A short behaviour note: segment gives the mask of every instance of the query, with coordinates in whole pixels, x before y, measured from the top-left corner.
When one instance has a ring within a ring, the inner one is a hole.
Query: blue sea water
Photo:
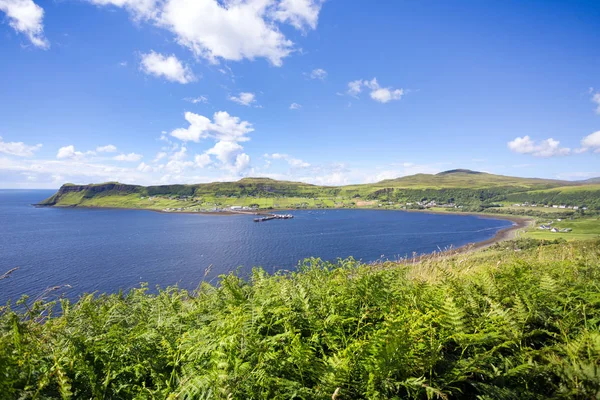
[[[510,221],[463,215],[443,215],[377,210],[345,210],[293,211],[294,219],[255,223],[250,215],[222,216],[160,213],[136,210],[36,208],[30,205],[51,196],[53,191],[0,190],[0,275],[16,266],[20,268],[8,279],[0,280],[0,304],[27,294],[34,298],[51,286],[66,285],[60,291],[73,299],[86,292],[112,292],[137,286],[142,282],[163,287],[176,284],[192,290],[203,280],[214,281],[219,274],[238,269],[241,274],[249,272],[253,266],[261,266],[269,272],[294,268],[300,260],[312,256],[330,260],[352,256],[367,262],[382,259],[393,259],[459,246],[492,238],[497,231],[512,225]]]

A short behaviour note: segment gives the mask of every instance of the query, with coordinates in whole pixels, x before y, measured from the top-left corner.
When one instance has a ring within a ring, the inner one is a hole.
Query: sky
[[[67,182],[82,184],[112,181],[143,185],[229,181],[258,176],[328,185],[366,183],[418,173],[434,173],[459,167],[505,175],[577,180],[600,176],[600,5],[599,1],[377,0],[0,0],[0,188],[56,188]]]

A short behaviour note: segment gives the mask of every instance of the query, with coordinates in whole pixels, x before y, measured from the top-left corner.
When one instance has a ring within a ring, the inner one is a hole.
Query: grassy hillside
[[[509,177],[465,170],[453,170],[434,175],[421,174],[370,184],[339,186],[319,186],[296,182],[278,181],[266,178],[245,178],[235,182],[220,182],[191,185],[170,185],[145,187],[112,182],[92,185],[64,185],[55,195],[44,201],[43,205],[144,208],[159,210],[167,208],[180,209],[184,211],[203,211],[235,205],[244,206],[253,206],[264,209],[273,208],[363,207],[383,206],[402,209],[409,203],[418,208],[414,203],[434,201],[459,205],[466,210],[477,211],[507,200],[516,201],[525,198],[538,199],[551,198],[557,201],[568,198],[573,201],[585,201],[593,207],[600,207],[595,201],[590,201],[591,197],[600,198],[600,185],[587,185],[562,181]]]
[[[588,399],[600,397],[600,305],[600,241],[553,244],[522,240],[503,243],[485,251],[446,257],[430,257],[418,264],[365,266],[350,259],[333,264],[307,259],[295,273],[270,275],[257,268],[247,282],[234,275],[223,276],[217,287],[204,283],[193,294],[173,287],[153,294],[143,287],[126,294],[83,296],[76,304],[63,300],[57,303],[32,302],[25,299],[16,308],[4,307],[0,312],[0,392],[3,398],[66,399],[70,398],[245,399]],[[11,283],[0,279],[0,288]]]

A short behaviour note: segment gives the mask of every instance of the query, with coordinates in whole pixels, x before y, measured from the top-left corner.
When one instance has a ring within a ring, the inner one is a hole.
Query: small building
[[[550,232],[557,233],[559,232],[558,228],[555,227],[550,230],[552,231]]]

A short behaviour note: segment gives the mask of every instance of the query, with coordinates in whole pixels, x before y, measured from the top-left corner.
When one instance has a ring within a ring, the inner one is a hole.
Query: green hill
[[[511,177],[460,169],[435,174],[420,174],[385,180],[376,183],[340,186],[321,186],[297,182],[275,180],[267,178],[246,178],[233,182],[218,182],[201,184],[148,186],[129,185],[116,182],[85,185],[64,184],[56,194],[40,203],[40,205],[57,206],[119,207],[156,209],[176,209],[180,211],[202,211],[236,205],[265,209],[272,208],[314,208],[372,206],[381,203],[403,206],[407,203],[428,202],[434,201],[440,204],[460,204],[464,209],[473,210],[498,202],[525,199],[529,196],[536,201],[541,197],[562,199],[555,196],[555,191],[564,192],[571,188],[576,194],[580,190],[583,195],[571,194],[569,198],[575,200],[582,199],[591,204],[587,199],[600,193],[599,186],[577,182],[543,179]]]

